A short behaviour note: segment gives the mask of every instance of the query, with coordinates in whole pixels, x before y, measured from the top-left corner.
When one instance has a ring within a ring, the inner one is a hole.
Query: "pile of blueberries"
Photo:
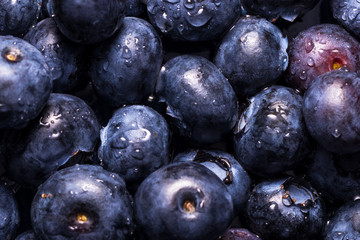
[[[360,240],[360,0],[352,0],[62,0],[0,0],[0,239],[9,240],[257,240]]]

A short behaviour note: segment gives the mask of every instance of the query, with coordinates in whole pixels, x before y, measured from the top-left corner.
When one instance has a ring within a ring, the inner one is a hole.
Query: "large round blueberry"
[[[234,91],[230,84],[217,67],[204,57],[187,55],[181,55],[170,60],[163,66],[157,85],[156,92],[160,99],[167,104],[167,114],[170,118],[171,122],[180,135],[187,137],[199,143],[212,143],[222,140],[232,129],[235,126],[238,115],[238,102]]]
[[[360,24],[359,26],[360,20],[359,16],[360,8],[360,2],[356,0],[346,0],[348,1],[340,0],[332,0],[330,1],[331,5],[331,8],[333,16],[337,21],[340,24],[359,38],[360,36]]]
[[[120,27],[124,16],[125,0],[88,0],[84,1],[70,0],[49,0],[50,5],[49,7],[51,14],[61,31],[66,37],[75,42],[87,44],[92,44],[97,43],[106,39],[113,35]]]
[[[6,0],[0,0],[0,35],[11,35],[20,37],[28,31],[32,25],[36,24],[40,13],[41,3],[37,0],[26,0],[22,1]]]
[[[348,201],[360,196],[360,178],[359,174],[360,170],[360,164],[359,160],[360,156],[360,151],[352,154],[338,154],[332,153],[320,147],[316,151],[307,173],[310,178],[312,186],[317,189],[328,202],[338,202],[342,203]]]
[[[52,18],[46,18],[30,29],[28,33],[24,37],[24,39],[36,47],[44,55],[46,63],[48,64],[53,84],[53,92],[70,92],[80,87],[82,83],[84,76],[83,76],[87,69],[85,65],[85,55],[84,57],[85,47],[70,41],[61,33],[56,24]]]
[[[323,147],[329,151],[341,154],[346,153],[351,153],[360,151],[360,108],[359,104],[360,94],[360,78],[356,73],[343,70],[338,70],[323,74],[316,78],[305,93],[304,97],[303,108],[305,122],[311,136]]]
[[[178,162],[163,167],[153,173],[141,183],[135,196],[135,209],[137,225],[142,234],[145,235],[147,240],[216,240],[230,226],[233,216],[233,206],[231,196],[222,182],[213,172],[200,164],[188,162]]]
[[[359,199],[354,201],[350,201],[340,207],[335,213],[329,220],[325,226],[323,239],[326,240],[349,239],[360,239],[360,228],[359,230],[360,222],[360,203]]]
[[[133,105],[118,109],[113,115],[106,126],[101,131],[101,144],[98,151],[98,155],[105,169],[120,174],[125,180],[129,186],[136,187],[151,173],[157,169],[169,163],[170,131],[166,121],[162,116],[150,107],[139,105]]]
[[[233,200],[234,210],[235,215],[243,212],[245,208],[250,192],[250,188],[251,180],[248,174],[234,157],[230,154],[226,152],[218,150],[200,150],[192,150],[186,151],[176,155],[173,162],[194,162],[199,163],[206,167],[216,174],[225,184],[231,195]]]
[[[283,71],[287,68],[288,60],[287,50],[288,44],[287,38],[283,36],[279,28],[265,19],[247,15],[240,18],[233,28],[228,32],[222,40],[214,58],[214,63],[222,72],[232,85],[239,99],[247,97],[256,93],[263,87],[272,83],[280,77]]]
[[[142,19],[133,17],[126,17],[120,30],[114,37],[96,46],[92,57],[92,61],[90,69],[90,76],[92,80],[94,88],[99,96],[108,104],[112,106],[119,107],[125,104],[143,103],[153,92],[162,63],[162,45],[160,37],[155,30],[149,23]]]
[[[250,104],[243,112],[239,120],[234,136],[234,155],[244,168],[255,174],[262,176],[272,176],[280,174],[287,170],[294,168],[298,163],[306,157],[309,152],[309,136],[304,121],[302,110],[302,106],[303,100],[301,95],[293,89],[284,86],[274,85],[260,92],[250,99]]]
[[[16,131],[12,131],[7,140],[7,173],[10,178],[22,184],[28,185],[37,186],[60,167],[68,162],[75,155],[94,151],[99,136],[100,126],[93,111],[84,101],[77,97],[70,95],[52,93],[42,112],[26,128]]]
[[[25,127],[27,123],[38,115],[48,99],[52,89],[52,83],[48,67],[44,58],[40,51],[24,40],[11,36],[0,36],[0,123],[0,128],[20,128]]]
[[[302,15],[313,8],[320,0],[280,0],[282,1],[276,0],[241,0],[242,5],[249,15],[250,14],[255,15],[259,15],[273,21],[280,17],[288,21],[293,22],[298,16]]]
[[[43,239],[53,240],[66,239],[112,240],[122,239],[127,240],[131,239],[134,226],[132,199],[126,188],[124,180],[119,176],[111,172],[104,170],[102,167],[93,165],[76,165],[61,170],[55,173],[39,187],[32,203],[31,212],[32,225],[36,234]]]
[[[147,12],[151,23],[165,36],[174,40],[187,41],[202,41],[213,40],[221,37],[221,34],[226,31],[241,13],[240,0],[205,0],[201,1],[191,0],[147,0]]]
[[[359,41],[343,28],[341,26],[333,24],[317,24],[319,25],[312,26],[302,31],[290,42],[289,49],[289,65],[286,72],[286,80],[289,85],[302,91],[306,90],[314,79],[318,76],[329,71],[336,70],[345,67],[350,70],[360,73],[360,45]]]
[[[271,180],[262,182],[255,186],[251,194],[247,207],[247,214],[251,230],[260,235],[261,239],[286,239],[290,240],[319,239],[325,220],[325,209],[323,203],[315,191],[308,184],[297,179],[287,178],[288,179]]]
[[[12,192],[6,188],[2,185],[0,185],[0,239],[6,240],[10,240],[14,239],[16,235],[20,225],[20,215],[17,202]]]

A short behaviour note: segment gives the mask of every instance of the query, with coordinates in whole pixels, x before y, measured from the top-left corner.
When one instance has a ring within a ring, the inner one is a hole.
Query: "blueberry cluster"
[[[360,240],[360,0],[61,0],[0,0],[0,240],[301,240]]]

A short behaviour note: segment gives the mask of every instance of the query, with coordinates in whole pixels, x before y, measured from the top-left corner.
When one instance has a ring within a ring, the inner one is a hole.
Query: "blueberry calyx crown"
[[[23,57],[20,50],[16,48],[13,48],[7,47],[3,49],[1,55],[4,59],[11,63],[15,63],[20,62],[23,58]]]
[[[203,151],[198,151],[194,159],[194,161],[200,163],[210,161],[208,162],[212,162],[216,164],[225,171],[226,171],[226,176],[223,180],[224,183],[227,184],[231,184],[233,181],[233,174],[231,168],[231,164],[229,160],[223,157],[217,156],[207,153]]]
[[[69,225],[68,225],[71,230],[82,233],[86,233],[91,232],[96,225],[97,219],[95,214],[80,210],[75,210],[70,214],[68,219],[69,221]]]

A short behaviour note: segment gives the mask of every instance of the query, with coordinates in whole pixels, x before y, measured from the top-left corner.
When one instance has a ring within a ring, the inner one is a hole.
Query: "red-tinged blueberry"
[[[346,68],[355,72],[360,73],[360,43],[341,26],[333,24],[318,24],[302,31],[290,42],[289,49],[289,65],[286,72],[286,80],[289,85],[303,92],[308,88],[312,81],[318,76],[326,72],[342,68]]]
[[[108,123],[101,131],[100,137],[101,142],[98,151],[98,156],[104,168],[110,171],[118,173],[123,177],[127,184],[129,191],[134,191],[149,174],[161,167],[169,163],[170,134],[170,130],[166,121],[158,112],[149,107],[141,105],[131,105],[119,109],[115,111]]]
[[[111,240],[131,240],[134,228],[133,211],[133,202],[131,196],[128,192],[124,181],[121,177],[114,173],[104,170],[101,166],[89,165],[75,165],[56,172],[39,187],[32,203],[31,212],[31,219],[35,234],[41,239],[53,240],[68,239]]]
[[[281,240],[302,240],[319,239],[325,222],[325,205],[315,190],[306,182],[301,179],[290,178],[274,179],[261,182],[255,186],[250,196],[247,207],[247,215],[250,229],[261,237],[261,239],[270,240],[276,239]]]
[[[360,222],[360,203],[359,199],[354,201],[350,201],[344,204],[337,210],[335,212],[334,216],[331,217],[327,223],[324,230],[323,239],[326,240],[350,239],[360,239],[360,228],[359,230]]]
[[[156,95],[160,97],[160,101],[165,102],[167,106],[166,113],[170,120],[170,124],[176,132],[198,144],[204,144],[213,143],[224,140],[235,126],[238,115],[238,101],[235,93],[229,82],[214,64],[204,57],[191,55],[181,55],[167,61],[162,68],[160,74],[156,89]]]
[[[218,240],[261,240],[261,238],[257,235],[253,233],[246,229],[242,228],[230,228],[221,236],[220,236]]]
[[[84,86],[86,82],[84,79],[87,68],[85,57],[85,47],[79,44],[77,44],[67,39],[60,31],[52,18],[46,18],[35,25],[27,32],[23,39],[27,41],[33,45],[44,55],[46,63],[48,64],[53,84],[53,92],[58,92],[67,93],[72,92]]]
[[[12,192],[6,188],[2,185],[0,185],[0,239],[6,240],[10,240],[14,239],[16,235],[20,225],[20,214],[17,202]]]
[[[151,24],[142,19],[134,17],[126,17],[120,30],[110,39],[95,46],[93,51],[89,75],[91,79],[97,95],[109,105],[115,107],[120,107],[125,104],[135,104],[144,103],[153,92],[162,64],[162,43],[160,37]]]
[[[30,29],[32,25],[36,24],[40,14],[41,3],[37,0],[16,1],[12,0],[0,0],[0,35],[11,35],[21,37]]]
[[[212,171],[198,163],[188,162],[176,162],[163,167],[149,175],[141,184],[136,193],[135,198],[135,204],[136,222],[140,235],[149,240],[214,240],[224,233],[231,224],[233,217],[233,206],[231,196],[224,184]]]
[[[259,15],[268,19],[274,21],[280,17],[288,21],[292,22],[298,17],[304,14],[310,10],[315,7],[319,0],[288,0],[284,1],[284,0],[280,1],[276,0],[241,0],[242,5],[248,14],[255,15]]]
[[[50,17],[53,17],[60,30],[66,37],[75,42],[86,44],[93,44],[98,43],[112,36],[119,28],[121,26],[124,15],[125,0],[88,0],[84,1],[72,0],[49,0]]]
[[[42,112],[24,129],[11,131],[7,138],[6,146],[7,176],[17,182],[26,186],[37,186],[58,169],[67,163],[74,164],[71,160],[81,161],[81,158],[75,158],[79,155],[87,153],[91,154],[94,150],[99,138],[100,126],[94,113],[90,107],[81,99],[72,95],[56,93],[52,93]]]
[[[213,62],[221,71],[228,80],[234,89],[239,100],[241,100],[253,95],[265,87],[275,83],[286,69],[288,65],[288,56],[287,52],[288,42],[287,38],[283,35],[280,29],[273,24],[263,18],[247,15],[240,18],[236,23],[224,37],[221,42],[215,56]]]
[[[360,95],[360,78],[356,73],[345,70],[337,70],[323,74],[316,78],[305,93],[303,104],[303,110],[305,122],[310,135],[324,148],[329,151],[340,154],[360,152],[360,107],[359,103]]]
[[[52,90],[52,83],[49,70],[44,57],[39,50],[29,43],[17,37],[10,36],[0,36],[0,128],[22,128],[26,126],[30,120],[34,119],[40,112],[46,103]]]

